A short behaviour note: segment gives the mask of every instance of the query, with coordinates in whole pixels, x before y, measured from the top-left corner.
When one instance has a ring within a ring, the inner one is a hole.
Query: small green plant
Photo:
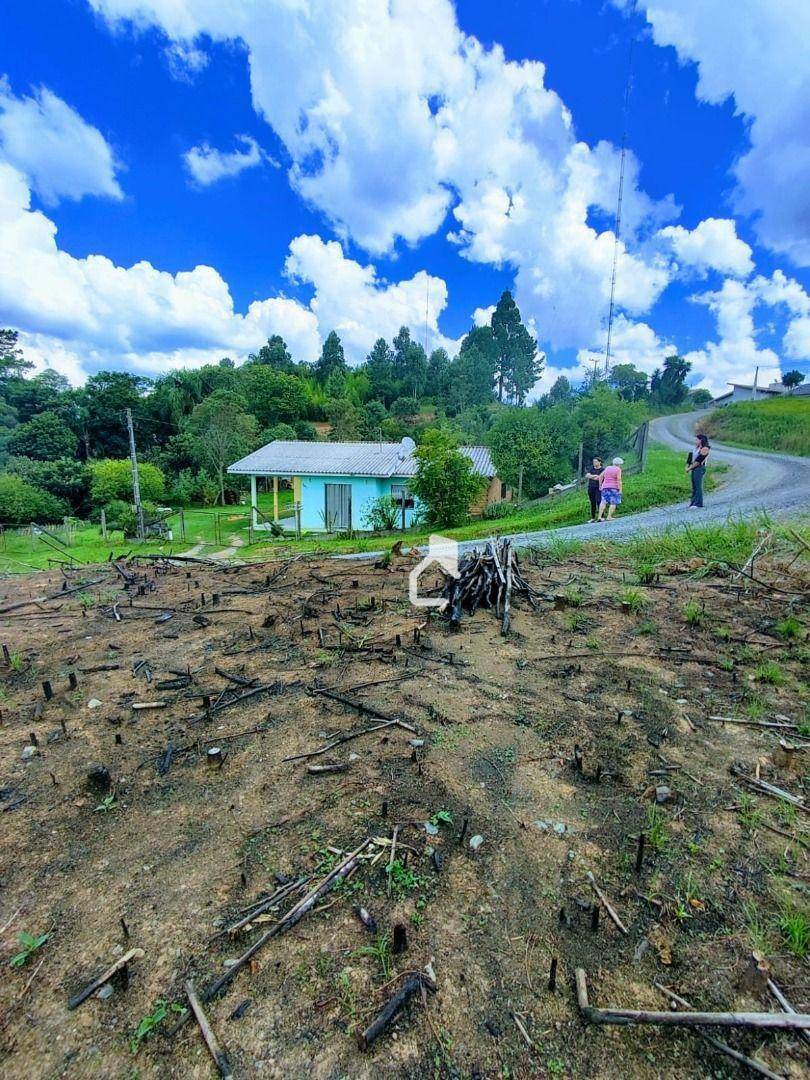
[[[18,939],[21,947],[19,952],[14,955],[10,961],[11,966],[17,967],[21,967],[25,965],[30,957],[46,943],[50,936],[50,933],[38,935],[32,935],[26,932],[20,932]]]
[[[585,646],[589,649],[593,650],[597,650],[601,647],[601,643],[599,639],[594,635],[589,635],[585,640]]]
[[[448,811],[442,809],[433,814],[430,820],[431,825],[437,827],[443,824],[450,826],[452,826],[453,822],[452,814]]]
[[[716,638],[722,641],[727,641],[731,639],[732,635],[731,628],[724,626],[719,626],[714,629],[714,634]]]
[[[358,956],[370,956],[377,962],[382,980],[386,983],[392,976],[392,957],[391,942],[388,934],[378,933],[373,944],[364,946],[355,951]]]
[[[755,720],[759,720],[763,718],[766,712],[766,708],[763,702],[756,697],[747,702],[744,710],[748,719]]]
[[[17,672],[21,671],[23,666],[23,658],[21,652],[16,651],[10,655],[9,664],[12,671]]]
[[[772,685],[780,686],[785,684],[787,677],[779,665],[774,660],[768,660],[759,665],[756,669],[754,674],[756,681]]]
[[[656,625],[651,619],[643,619],[635,628],[634,633],[641,635],[651,635],[656,633]]]
[[[633,614],[638,614],[642,612],[649,602],[648,597],[638,589],[630,588],[626,588],[619,593],[619,601],[622,609]]]
[[[728,671],[732,671],[735,667],[734,660],[729,657],[720,657],[718,661],[718,665],[721,670]]]
[[[587,617],[581,611],[574,611],[567,614],[565,621],[567,629],[573,633],[577,633],[584,630],[588,623]]]
[[[754,948],[761,953],[767,953],[768,928],[760,913],[759,909],[754,902],[744,902],[742,908],[748,933]]]
[[[108,813],[118,809],[118,805],[115,793],[111,793],[104,797],[101,803],[94,808],[94,812]]]
[[[401,898],[415,890],[422,884],[421,879],[414,871],[404,865],[399,859],[395,859],[393,863],[386,865],[386,873],[390,876],[392,891],[397,898]]]
[[[761,824],[763,816],[761,810],[757,809],[755,797],[746,793],[742,793],[739,800],[739,819],[741,826],[749,832],[753,832]]]
[[[697,601],[689,599],[683,607],[682,611],[685,622],[690,626],[696,627],[702,624],[705,619],[705,611]]]
[[[635,572],[638,582],[643,585],[649,585],[653,583],[658,575],[658,571],[655,564],[645,561],[641,561],[636,564]]]
[[[803,959],[810,954],[810,915],[791,902],[786,901],[781,904],[777,922],[780,931],[790,951],[799,959]]]
[[[564,594],[566,602],[569,606],[578,607],[583,603],[583,595],[582,590],[577,586],[572,584],[565,587]]]
[[[653,803],[647,809],[646,821],[647,829],[647,842],[652,850],[659,853],[665,850],[669,841],[669,835],[666,827],[667,819],[663,810]]]
[[[352,984],[349,972],[344,969],[338,975],[335,982],[337,998],[342,1012],[352,1027],[355,1022],[358,1014],[357,995]]]
[[[168,1004],[164,999],[157,999],[152,1012],[141,1019],[130,1041],[130,1050],[133,1055],[138,1053],[141,1044],[166,1018],[171,1013],[185,1014],[186,1008],[176,1003]]]
[[[798,640],[802,638],[802,624],[799,619],[791,615],[775,623],[774,630],[776,634],[786,640]]]

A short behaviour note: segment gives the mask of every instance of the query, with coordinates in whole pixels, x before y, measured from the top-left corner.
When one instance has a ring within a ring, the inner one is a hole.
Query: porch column
[[[279,495],[278,476],[273,476],[273,517],[275,522],[278,522],[279,518]]]
[[[250,481],[251,515],[252,525],[254,528],[258,525],[257,510],[257,478],[255,474],[250,474]]]

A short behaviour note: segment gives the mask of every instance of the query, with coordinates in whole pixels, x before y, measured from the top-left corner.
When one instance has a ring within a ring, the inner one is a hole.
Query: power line
[[[614,228],[614,245],[605,354],[605,376],[609,374],[610,366],[612,331],[615,307],[615,291],[620,240],[621,221],[626,158],[629,103],[632,84],[632,68],[635,43],[635,34],[631,29],[631,34],[628,52],[627,70],[622,115],[622,131],[617,205]],[[635,17],[637,0],[634,0],[632,9],[629,16],[630,21]]]

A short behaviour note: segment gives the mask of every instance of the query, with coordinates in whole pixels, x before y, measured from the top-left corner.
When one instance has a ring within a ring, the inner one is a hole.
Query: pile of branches
[[[507,634],[510,626],[512,598],[516,596],[525,597],[533,609],[537,609],[540,596],[525,580],[520,569],[518,559],[509,539],[503,539],[497,546],[494,540],[489,541],[483,550],[474,549],[464,554],[459,562],[457,575],[446,574],[442,596],[445,601],[444,610],[452,627],[458,627],[464,609],[472,616],[479,606],[494,610],[495,616],[501,619],[501,634]]]

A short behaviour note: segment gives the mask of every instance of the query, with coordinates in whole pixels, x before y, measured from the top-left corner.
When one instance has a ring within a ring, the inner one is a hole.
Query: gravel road
[[[749,517],[763,510],[775,517],[803,511],[810,512],[810,458],[738,449],[714,442],[708,470],[716,463],[728,464],[728,470],[719,478],[717,487],[705,496],[703,510],[687,510],[690,494],[689,477],[684,473],[684,501],[680,503],[622,516],[620,507],[612,523],[586,524],[519,534],[512,537],[519,545],[542,545],[558,538],[587,539],[595,537],[622,539],[687,523],[691,525],[708,522],[722,522],[731,517]],[[657,418],[651,424],[651,437],[661,444],[684,453],[693,448],[695,426],[706,414],[702,410]],[[461,543],[462,549],[480,546],[481,540]],[[583,492],[583,517],[588,511],[586,496]]]

